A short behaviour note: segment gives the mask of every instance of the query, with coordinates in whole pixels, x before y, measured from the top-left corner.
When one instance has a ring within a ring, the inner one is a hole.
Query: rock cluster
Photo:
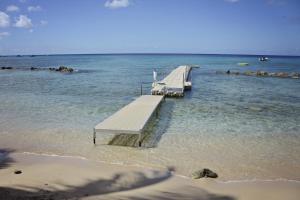
[[[70,67],[62,66],[58,67],[60,68],[50,68],[52,67],[48,68],[50,71],[65,72],[69,72],[69,73],[74,71],[74,69]]]
[[[73,68],[62,66],[59,67],[59,68],[54,71],[65,72],[73,72],[74,71]]]
[[[11,67],[1,67],[1,70],[10,70],[14,68]]]
[[[231,72],[229,69],[228,71],[224,72],[217,71],[217,73],[220,73],[225,74],[223,73],[230,75],[242,75],[249,76],[266,77],[271,77],[288,78],[299,79],[300,77],[300,73],[294,72],[290,73],[284,72],[277,72],[273,73],[259,70],[260,71],[249,71],[243,72],[235,71]]]
[[[74,69],[70,67],[62,66],[61,66],[58,68],[53,67],[47,68],[35,67],[25,68],[21,68],[5,67],[1,67],[0,69],[3,70],[9,70],[13,69],[20,70],[29,70],[33,71],[40,70],[46,70],[59,72],[66,73],[70,73],[74,72]]]

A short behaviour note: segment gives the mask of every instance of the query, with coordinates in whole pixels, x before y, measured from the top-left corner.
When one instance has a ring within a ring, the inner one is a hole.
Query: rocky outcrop
[[[62,66],[59,67],[59,68],[54,71],[64,72],[68,72],[69,73],[74,71],[73,68]]]
[[[36,71],[41,70],[39,71],[46,70],[59,72],[66,73],[70,73],[74,72],[74,69],[70,67],[62,66],[61,66],[57,68],[53,67],[45,68],[41,67],[37,67],[23,68],[24,67],[20,68],[6,67],[0,67],[0,70],[9,70],[13,69],[18,70],[27,70]]]
[[[257,71],[256,74],[256,76],[268,76],[268,72],[262,71]]]
[[[228,70],[226,71],[222,71],[224,72],[218,71],[215,73],[220,74],[237,75],[253,76],[262,77],[273,77],[284,78],[288,78],[299,79],[300,77],[300,73],[294,72],[290,73],[284,72],[272,72],[272,73],[264,71],[258,70],[260,71],[244,71],[246,72],[232,71]]]
[[[13,69],[13,67],[1,67],[1,70],[9,70]]]

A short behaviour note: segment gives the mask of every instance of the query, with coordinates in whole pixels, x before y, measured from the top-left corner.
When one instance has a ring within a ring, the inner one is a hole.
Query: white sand
[[[207,200],[260,199],[271,199],[298,200],[300,196],[300,182],[292,181],[259,181],[227,183],[220,183],[212,179],[206,179],[194,180],[177,176],[168,170],[145,169],[136,167],[130,167],[118,165],[111,165],[87,160],[79,158],[51,156],[19,153],[9,153],[6,159],[2,159],[0,166],[0,199],[24,199],[29,198],[42,199],[141,199],[203,199]],[[14,174],[14,170],[22,170],[22,174]]]

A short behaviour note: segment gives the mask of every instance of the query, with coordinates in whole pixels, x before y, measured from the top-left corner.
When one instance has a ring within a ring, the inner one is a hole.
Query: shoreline
[[[152,169],[133,166],[128,166],[104,163],[100,161],[92,161],[85,158],[77,158],[70,156],[46,155],[42,155],[34,153],[13,153],[7,155],[10,161],[4,166],[5,158],[0,165],[0,198],[26,197],[31,198],[36,197],[50,199],[72,198],[95,199],[117,199],[121,198],[126,199],[154,199],[242,199],[297,199],[300,194],[300,182],[296,181],[287,181],[283,180],[271,181],[233,182],[220,182],[216,179],[199,179],[197,180],[181,176],[167,169]],[[22,174],[14,174],[14,170],[21,170]]]
[[[99,163],[99,164],[128,167],[131,167],[143,169],[154,170],[164,169],[164,167],[157,166],[155,167],[148,166],[137,164],[126,164],[118,162],[107,162],[99,160],[92,160],[83,156],[67,155],[49,154],[45,153],[27,152],[16,152],[16,154],[20,154],[38,156],[45,156],[61,158],[66,158],[77,159],[85,161]],[[300,185],[300,180],[288,179],[284,178],[266,179],[260,179],[254,178],[252,179],[241,179],[227,180],[213,179],[218,183],[224,184],[231,183],[245,183],[260,182],[264,183],[265,182],[292,182],[299,183]],[[181,178],[194,180],[189,176],[187,175],[180,174],[175,173],[174,176],[180,177]]]

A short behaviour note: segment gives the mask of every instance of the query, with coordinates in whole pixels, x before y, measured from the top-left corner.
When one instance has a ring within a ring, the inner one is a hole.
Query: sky
[[[66,54],[89,53],[182,53],[227,54],[286,55],[300,55],[300,0],[295,0],[0,0],[0,55],[35,54]]]

